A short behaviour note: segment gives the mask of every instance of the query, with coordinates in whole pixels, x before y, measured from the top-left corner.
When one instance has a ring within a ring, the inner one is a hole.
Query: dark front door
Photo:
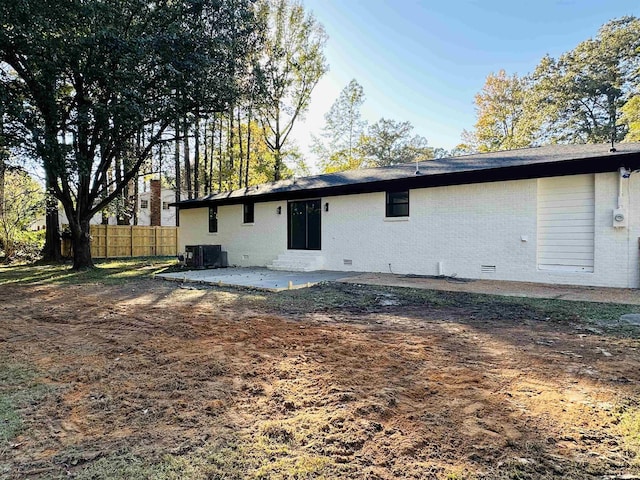
[[[319,198],[314,200],[288,202],[288,249],[321,250],[321,202]]]

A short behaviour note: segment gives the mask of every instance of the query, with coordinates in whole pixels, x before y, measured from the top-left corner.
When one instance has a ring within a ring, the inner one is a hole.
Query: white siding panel
[[[537,246],[538,268],[542,270],[553,270],[593,272],[594,266],[595,202],[595,184],[593,175],[580,175],[576,176],[538,179],[538,241]]]

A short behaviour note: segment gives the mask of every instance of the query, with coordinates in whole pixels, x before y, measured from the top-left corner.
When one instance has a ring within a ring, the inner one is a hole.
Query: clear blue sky
[[[354,77],[363,87],[366,98],[362,111],[364,118],[372,123],[382,117],[411,122],[415,128],[414,133],[425,136],[432,147],[452,148],[459,143],[462,129],[472,129],[475,119],[474,96],[483,86],[486,76],[501,69],[521,75],[530,73],[545,54],[556,57],[573,48],[580,42],[596,35],[598,28],[609,20],[626,15],[640,16],[640,1],[632,0],[301,0],[324,26],[329,36],[325,51],[330,70],[315,89],[307,119],[294,127],[293,135],[307,158],[311,160],[308,149],[311,134],[319,134],[324,122],[323,116],[349,81]]]

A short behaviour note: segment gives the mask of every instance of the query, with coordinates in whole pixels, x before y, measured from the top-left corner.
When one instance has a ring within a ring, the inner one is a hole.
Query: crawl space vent
[[[343,259],[343,264],[346,265],[352,265],[352,263],[353,263],[351,259]]]
[[[489,274],[491,273],[495,273],[496,271],[496,266],[494,265],[481,265],[481,273]]]

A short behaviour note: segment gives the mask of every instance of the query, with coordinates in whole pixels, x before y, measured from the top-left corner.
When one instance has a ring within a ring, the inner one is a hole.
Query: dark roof
[[[622,166],[633,169],[640,169],[640,143],[622,143],[615,146],[615,152],[611,152],[610,144],[553,145],[429,160],[418,163],[418,175],[415,163],[354,170],[273,182],[176,203],[181,208],[195,208],[210,205],[240,204],[249,201],[258,202],[365,193],[395,189],[421,188],[437,186],[464,184],[587,173],[596,173],[616,170]]]

